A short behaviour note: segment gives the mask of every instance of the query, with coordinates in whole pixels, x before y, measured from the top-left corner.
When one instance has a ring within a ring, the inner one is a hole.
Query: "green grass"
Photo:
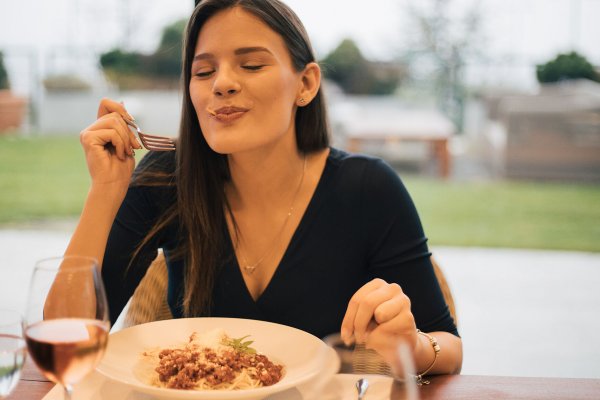
[[[444,182],[432,179],[408,177],[405,182],[417,206],[431,245],[502,247],[574,250],[600,252],[600,185],[591,185],[518,182]],[[39,219],[74,217],[79,214],[89,185],[89,180],[83,154],[77,137],[38,137],[34,138],[0,137],[0,223],[16,223]]]
[[[59,218],[77,215],[80,211],[89,185],[89,180],[83,152],[80,146],[78,137],[39,137],[31,138],[9,137],[0,137],[0,223],[24,221],[34,219]]]
[[[444,182],[422,179],[407,179],[405,183],[411,193],[419,211],[425,230],[433,245],[477,246],[576,250],[599,252],[600,248],[600,186],[596,185],[518,182]]]

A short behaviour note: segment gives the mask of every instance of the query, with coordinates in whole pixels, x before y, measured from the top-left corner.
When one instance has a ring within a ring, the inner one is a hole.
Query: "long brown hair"
[[[224,212],[229,209],[224,186],[231,179],[226,155],[218,154],[211,149],[204,138],[190,95],[191,66],[199,33],[206,21],[219,12],[234,7],[240,7],[259,18],[282,37],[290,53],[294,68],[300,73],[308,63],[316,61],[308,36],[300,20],[288,6],[277,0],[203,0],[197,5],[188,23],[184,40],[182,82],[184,92],[176,159],[175,182],[177,189],[177,206],[166,211],[142,245],[171,221],[178,219],[182,235],[181,246],[176,253],[185,260],[185,279],[182,308],[184,316],[203,316],[209,313],[215,276],[222,260],[225,243],[226,222]],[[315,97],[307,106],[298,108],[295,119],[296,140],[299,151],[305,154],[329,147],[329,131],[323,94],[320,89]]]

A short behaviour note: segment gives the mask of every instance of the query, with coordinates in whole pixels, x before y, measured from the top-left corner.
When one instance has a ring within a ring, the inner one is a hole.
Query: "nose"
[[[224,97],[233,95],[241,91],[241,86],[239,81],[235,73],[231,69],[227,68],[220,68],[220,71],[215,72],[216,76],[213,85],[213,92],[216,96],[220,97]]]

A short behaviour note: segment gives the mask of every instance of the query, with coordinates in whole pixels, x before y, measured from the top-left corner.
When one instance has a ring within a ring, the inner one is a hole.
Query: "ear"
[[[321,70],[319,66],[315,61],[307,64],[301,74],[301,78],[298,92],[297,94],[296,105],[300,107],[308,105],[316,95],[320,87],[321,81]]]

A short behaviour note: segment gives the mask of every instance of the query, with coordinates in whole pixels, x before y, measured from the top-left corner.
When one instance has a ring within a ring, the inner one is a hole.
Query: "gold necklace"
[[[281,235],[284,229],[294,210],[294,205],[298,194],[302,186],[305,174],[307,161],[304,155],[303,169],[300,181],[292,200],[291,205],[281,227],[275,236],[275,238],[272,243],[272,244],[263,255],[256,263],[252,264],[249,263],[243,254],[239,245],[238,244],[237,249],[243,261],[242,270],[249,275],[253,274],[258,266],[264,261],[266,257],[270,255],[274,248],[275,244]],[[240,237],[241,239],[241,232]]]

